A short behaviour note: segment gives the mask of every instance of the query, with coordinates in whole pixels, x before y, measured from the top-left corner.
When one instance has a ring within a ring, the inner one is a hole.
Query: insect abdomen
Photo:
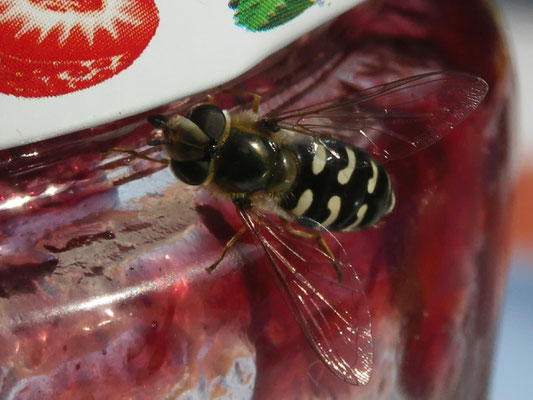
[[[280,204],[283,209],[301,220],[308,218],[321,224],[330,230],[337,231],[352,231],[369,227],[375,224],[382,216],[391,211],[394,205],[394,197],[389,176],[382,166],[369,155],[353,146],[333,139],[324,139],[321,144],[314,141],[302,141],[291,145],[290,149],[298,161],[298,174],[290,190],[283,194]]]

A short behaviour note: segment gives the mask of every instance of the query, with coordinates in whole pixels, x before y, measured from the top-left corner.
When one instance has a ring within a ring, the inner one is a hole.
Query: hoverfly
[[[368,384],[372,370],[373,356],[370,311],[358,277],[344,250],[331,232],[350,232],[373,226],[394,208],[395,200],[391,179],[382,164],[388,161],[408,156],[438,141],[476,109],[489,89],[483,79],[466,74],[447,72],[431,72],[395,81],[301,108],[295,108],[260,116],[258,112],[259,96],[255,95],[253,111],[224,111],[211,102],[195,105],[185,117],[178,115],[169,118],[158,115],[149,117],[149,122],[163,132],[164,140],[151,140],[149,146],[163,145],[169,157],[169,165],[176,176],[188,185],[204,185],[232,200],[243,223],[242,227],[226,245],[220,257],[207,271],[214,270],[229,249],[245,231],[249,231],[262,248],[277,277],[283,295],[308,342],[328,368],[345,382],[356,385]],[[324,237],[338,248],[336,257]],[[281,218],[275,220],[269,210]],[[141,156],[131,150],[126,153]]]

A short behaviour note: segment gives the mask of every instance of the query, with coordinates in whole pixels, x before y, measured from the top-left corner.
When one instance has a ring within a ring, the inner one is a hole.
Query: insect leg
[[[244,225],[240,230],[236,232],[232,238],[227,242],[221,254],[217,260],[210,266],[206,268],[207,273],[212,273],[224,258],[228,250],[234,245],[241,235],[245,232],[246,228]]]
[[[132,150],[125,149],[119,148],[112,148],[110,149],[102,151],[105,153],[123,153],[128,154],[131,156],[153,162],[156,162],[161,164],[168,165],[170,160],[166,159],[157,159],[150,157],[144,155],[139,152]]]
[[[253,111],[254,113],[258,113],[258,110],[259,104],[261,100],[261,96],[255,93],[252,94],[254,99],[253,107]]]
[[[342,272],[339,266],[335,257],[331,251],[329,247],[319,232],[315,233],[311,233],[296,229],[287,223],[287,231],[296,236],[301,238],[310,239],[315,239],[325,252],[332,264],[336,271],[339,284],[342,283]]]
[[[228,94],[253,97],[253,112],[257,114],[258,110],[259,104],[261,100],[261,96],[260,95],[256,93],[243,90],[239,90],[229,89],[227,90],[223,90],[223,93]]]

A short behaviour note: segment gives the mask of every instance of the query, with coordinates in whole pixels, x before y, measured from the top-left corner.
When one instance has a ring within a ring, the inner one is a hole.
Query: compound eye
[[[200,105],[193,107],[188,114],[188,119],[195,123],[200,129],[213,139],[218,139],[226,129],[226,119],[222,110],[216,106],[211,104],[200,104]]]
[[[203,184],[206,180],[208,176],[209,172],[209,161],[181,161],[171,160],[171,169],[178,179],[185,183],[189,185],[199,185]]]

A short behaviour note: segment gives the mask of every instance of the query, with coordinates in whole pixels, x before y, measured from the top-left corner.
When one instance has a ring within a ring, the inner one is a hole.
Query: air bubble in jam
[[[423,1],[409,2],[368,1],[290,46],[235,82],[237,88],[261,93],[260,113],[267,113],[288,102],[292,108],[428,71],[455,70],[483,77],[491,90],[478,110],[443,140],[411,156],[386,163],[395,188],[396,207],[377,227],[353,233],[336,234],[359,276],[370,310],[373,347],[373,370],[367,385],[350,386],[332,374],[310,347],[278,290],[262,250],[245,236],[210,276],[205,271],[242,224],[232,204],[218,200],[205,190],[183,185],[162,165],[100,151],[115,147],[136,149],[152,157],[165,156],[145,143],[155,134],[142,115],[94,129],[0,152],[0,315],[0,393],[14,399],[117,399],[127,397],[145,399],[230,397],[237,398],[439,399],[486,398],[493,345],[506,270],[506,230],[511,183],[512,81],[509,58],[498,27],[484,1]],[[205,97],[198,95],[151,113],[182,114]],[[212,92],[220,107],[249,106],[245,97]]]

